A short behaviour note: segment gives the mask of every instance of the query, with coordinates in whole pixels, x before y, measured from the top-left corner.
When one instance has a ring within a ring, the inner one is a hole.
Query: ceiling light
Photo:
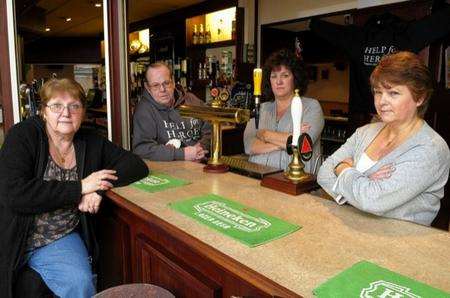
[[[46,32],[50,32],[48,31],[52,30],[48,27],[46,27],[45,30]]]
[[[72,21],[72,18],[68,17],[64,19],[66,20],[64,21],[68,22]]]
[[[99,2],[97,2],[93,5],[96,7],[100,7],[103,5]]]

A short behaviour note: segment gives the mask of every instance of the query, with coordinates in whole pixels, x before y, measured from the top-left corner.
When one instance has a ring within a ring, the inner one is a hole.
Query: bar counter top
[[[178,162],[148,162],[150,169],[168,174],[174,177],[189,180],[191,184],[154,193],[148,193],[129,186],[112,190],[123,198],[229,257],[303,297],[313,297],[312,290],[330,278],[360,261],[366,260],[450,293],[450,233],[408,222],[383,218],[364,213],[350,206],[338,206],[335,202],[309,194],[304,194],[296,197],[259,186],[261,181],[232,173],[218,174],[204,173],[202,163]],[[287,236],[256,247],[250,248],[195,221],[170,209],[167,204],[209,193],[213,193],[303,227],[301,229]]]

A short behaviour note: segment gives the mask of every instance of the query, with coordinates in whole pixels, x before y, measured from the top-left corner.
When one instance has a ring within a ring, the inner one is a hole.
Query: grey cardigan
[[[311,137],[313,141],[313,156],[310,161],[305,162],[305,171],[311,173],[313,169],[314,164],[321,153],[320,138],[322,130],[324,126],[324,119],[322,110],[318,101],[310,98],[302,97],[303,109],[302,118],[302,122],[310,124],[311,128],[308,133]],[[251,155],[250,149],[253,143],[256,139],[256,131],[254,118],[247,124],[244,134],[244,145],[246,154],[250,155],[249,161],[260,164],[271,166],[280,169],[286,169],[291,160],[291,156],[287,154],[286,149],[263,154]],[[293,133],[292,120],[290,107],[278,122],[276,120],[276,106],[275,101],[262,103],[260,110],[260,119],[259,128],[280,132],[284,132]]]
[[[337,178],[334,172],[335,166],[345,158],[351,157],[356,163],[368,146],[384,126],[383,122],[378,122],[361,127],[332,155],[324,162],[319,171],[317,180],[324,190],[335,199],[338,195],[342,195],[346,202],[363,211],[382,216],[410,221],[426,225],[430,225],[440,208],[440,200],[444,195],[444,187],[448,179],[450,163],[450,152],[448,146],[441,136],[437,133],[425,122],[419,131],[379,161],[364,173],[359,172],[353,168],[343,171]],[[391,163],[396,168],[389,178],[381,180],[370,180],[369,175],[375,172],[381,167]]]

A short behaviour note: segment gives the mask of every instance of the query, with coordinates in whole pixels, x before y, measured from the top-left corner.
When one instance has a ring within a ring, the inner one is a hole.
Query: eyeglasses
[[[160,90],[162,86],[164,90],[168,88],[172,83],[172,81],[170,80],[168,80],[161,83],[155,83],[149,84],[150,89],[152,89],[154,91]]]
[[[70,113],[77,113],[81,112],[82,106],[82,105],[77,103],[66,105],[68,106],[58,103],[54,103],[56,104],[46,105],[50,110],[51,112],[55,113],[59,113],[63,112],[64,108],[67,108]]]

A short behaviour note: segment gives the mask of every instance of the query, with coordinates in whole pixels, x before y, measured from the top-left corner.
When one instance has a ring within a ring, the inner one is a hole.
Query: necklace
[[[71,163],[73,158],[72,151],[74,150],[73,143],[71,144],[69,149],[67,153],[64,154],[59,151],[59,150],[53,141],[52,139],[51,141],[54,150],[52,150],[56,153],[57,157],[63,166],[66,164],[66,161]],[[69,154],[71,158],[70,160],[66,159]]]
[[[410,137],[420,129],[422,121],[416,121],[410,128],[402,131],[394,137],[388,139],[385,132],[384,136],[381,135],[381,140],[386,139],[385,143],[378,143],[378,149],[371,149],[372,155],[375,150],[375,159],[379,159],[388,154],[402,144]]]

